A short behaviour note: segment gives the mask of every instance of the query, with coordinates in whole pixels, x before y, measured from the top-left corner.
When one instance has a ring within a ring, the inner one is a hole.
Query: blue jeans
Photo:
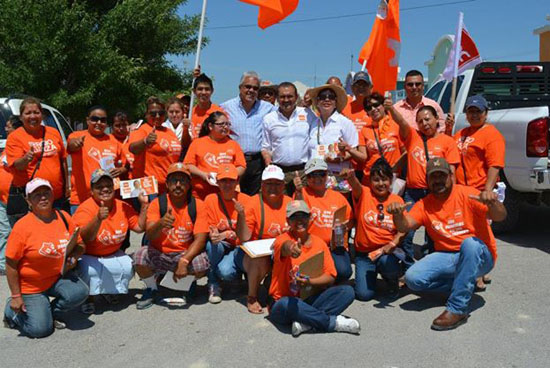
[[[348,251],[344,248],[338,248],[331,251],[331,253],[335,266],[337,273],[336,280],[336,284],[347,280],[352,276],[352,270],[350,257]]]
[[[380,273],[383,278],[391,280],[398,280],[400,269],[399,259],[392,254],[383,254],[373,262],[368,256],[367,253],[357,253],[355,260],[356,267],[355,280],[355,296],[358,300],[365,301],[371,300],[375,295],[377,274]]]
[[[416,231],[409,231],[406,235],[402,243],[402,248],[406,254],[406,258],[404,262],[405,268],[408,269],[414,262],[414,242],[413,244],[414,236]],[[406,189],[403,195],[404,202],[411,202],[412,204],[407,207],[407,211],[410,211],[414,204],[429,194],[427,189],[413,188],[406,188]],[[425,242],[428,242],[428,238],[426,234]]]
[[[210,263],[210,268],[207,275],[209,285],[219,286],[220,279],[229,281],[235,279],[244,272],[243,260],[244,258],[244,252],[239,248],[231,249],[228,243],[222,241],[217,244],[213,244],[211,241],[207,241],[206,246],[206,250]]]
[[[474,291],[476,278],[489,273],[495,264],[487,246],[478,238],[472,237],[464,240],[461,245],[460,251],[455,253],[439,252],[431,253],[413,265],[405,274],[405,280],[408,287],[414,291],[426,291],[450,293],[446,307],[449,312],[456,314],[467,314],[470,301]]]
[[[8,237],[11,231],[11,228],[6,211],[7,205],[4,203],[0,202],[0,271],[5,271],[5,249]]]
[[[89,292],[88,286],[80,279],[74,271],[70,271],[65,277],[61,278],[43,293],[31,294],[24,294],[22,295],[26,308],[26,312],[17,314],[11,309],[10,305],[11,297],[7,299],[7,302],[4,313],[7,320],[18,328],[22,334],[34,338],[46,337],[53,332],[53,319],[59,319],[62,314],[74,308],[83,303],[87,299]],[[51,303],[49,299],[50,295],[55,298]]]
[[[334,331],[335,327],[336,316],[341,314],[354,300],[354,295],[353,288],[348,285],[340,285],[330,287],[319,294],[310,297],[305,300],[302,300],[296,297],[284,297],[278,300],[271,306],[269,317],[271,321],[278,324],[287,325],[295,321],[305,324],[314,328],[319,331],[328,332]]]

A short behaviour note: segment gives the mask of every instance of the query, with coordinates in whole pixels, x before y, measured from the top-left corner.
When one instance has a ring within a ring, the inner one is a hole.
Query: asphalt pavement
[[[548,285],[550,278],[549,209],[531,209],[523,211],[520,229],[512,234],[498,238],[499,259],[492,274],[493,280],[485,292],[473,295],[471,316],[466,324],[453,331],[437,332],[430,329],[431,321],[444,310],[445,296],[414,295],[403,288],[399,299],[392,301],[383,296],[368,302],[355,301],[344,313],[360,321],[362,329],[360,336],[339,333],[321,334],[305,334],[293,339],[288,328],[276,327],[264,317],[248,313],[245,306],[246,286],[237,284],[226,287],[223,303],[216,305],[207,304],[206,286],[199,287],[197,296],[192,304],[174,310],[156,305],[146,310],[136,310],[135,303],[144,285],[136,278],[132,279],[130,295],[115,308],[102,304],[96,314],[88,317],[76,311],[72,313],[67,329],[55,331],[50,337],[35,340],[19,336],[18,331],[0,328],[0,367],[170,367],[331,367],[335,366],[362,367],[550,367],[550,351],[548,344],[550,325],[549,311],[550,295]],[[9,292],[5,277],[0,277],[0,299],[3,308]],[[132,250],[138,246],[137,237],[133,237]],[[379,285],[382,294],[385,286],[381,280]]]

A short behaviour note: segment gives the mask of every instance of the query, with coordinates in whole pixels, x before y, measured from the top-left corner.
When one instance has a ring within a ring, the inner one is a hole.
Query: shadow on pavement
[[[412,293],[417,296],[417,299],[409,300],[399,305],[403,310],[412,311],[416,311],[418,312],[434,308],[444,307],[447,299],[447,295],[443,294],[436,293],[432,294],[422,293]],[[470,307],[470,313],[484,306],[485,304],[485,299],[481,295],[474,293],[471,300]]]
[[[496,236],[500,240],[518,246],[528,248],[536,248],[550,255],[550,227],[548,221],[550,217],[550,208],[545,206],[538,207],[530,206],[523,206],[518,226],[515,230]]]

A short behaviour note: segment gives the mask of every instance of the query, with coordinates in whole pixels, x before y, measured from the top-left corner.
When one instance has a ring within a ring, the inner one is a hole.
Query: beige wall
[[[539,44],[540,50],[539,48],[540,61],[550,61],[550,30],[539,35],[540,37],[540,46]]]

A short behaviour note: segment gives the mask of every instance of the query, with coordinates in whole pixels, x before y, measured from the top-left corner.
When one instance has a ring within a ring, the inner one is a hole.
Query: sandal
[[[492,281],[491,275],[487,274],[482,277],[484,283],[486,284],[490,284]]]
[[[95,304],[92,302],[85,302],[81,307],[81,309],[82,313],[90,315],[95,313]]]
[[[247,296],[247,308],[250,313],[255,314],[263,314],[264,312],[263,308],[262,307],[258,301],[257,297]]]
[[[484,282],[483,277],[480,277],[476,279],[475,290],[475,292],[483,292],[485,291],[487,287],[485,283]]]

